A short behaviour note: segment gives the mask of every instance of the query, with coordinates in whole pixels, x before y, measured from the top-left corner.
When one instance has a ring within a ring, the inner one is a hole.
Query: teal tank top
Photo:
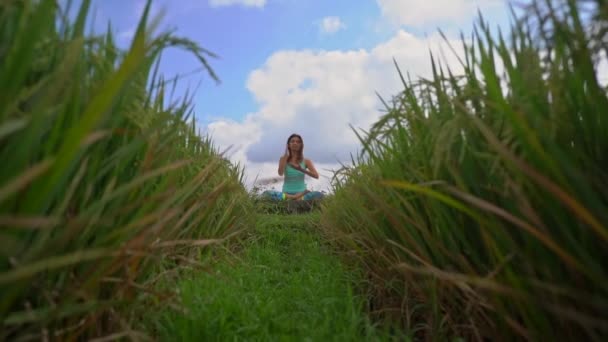
[[[288,164],[285,168],[285,177],[282,191],[288,193],[295,193],[302,192],[306,190],[306,185],[304,181],[305,177],[305,174],[295,169]],[[303,160],[299,165],[304,169],[307,167]]]

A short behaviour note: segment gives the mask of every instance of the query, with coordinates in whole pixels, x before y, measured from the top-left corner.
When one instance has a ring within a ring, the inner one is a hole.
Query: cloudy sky
[[[183,78],[178,92],[197,89],[194,97],[196,117],[204,133],[211,135],[219,148],[229,148],[230,159],[245,166],[248,187],[256,180],[277,176],[277,162],[284,150],[287,137],[294,132],[302,134],[305,145],[305,156],[313,160],[321,174],[321,180],[306,179],[310,189],[327,190],[332,171],[342,163],[348,163],[351,153],[356,153],[359,143],[351,127],[366,129],[380,116],[382,107],[375,93],[387,98],[399,91],[399,78],[393,64],[393,57],[402,69],[413,77],[430,75],[429,50],[444,54],[445,62],[457,70],[458,65],[438,34],[439,27],[459,46],[458,36],[461,31],[469,35],[479,8],[493,26],[508,27],[508,8],[505,0],[172,0],[155,0],[153,13],[164,13],[161,28],[174,29],[177,35],[188,37],[220,56],[209,61],[222,82],[217,84],[202,72]],[[122,44],[129,43],[145,1],[135,0],[93,0],[96,27],[104,30],[109,19]],[[162,57],[162,71],[166,76],[187,73],[201,66],[194,57],[180,50],[168,50]]]

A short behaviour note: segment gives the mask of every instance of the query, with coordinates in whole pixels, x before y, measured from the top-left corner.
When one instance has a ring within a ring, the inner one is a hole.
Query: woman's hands
[[[279,176],[283,176],[285,171],[285,167],[288,166],[309,176],[316,179],[319,179],[319,175],[312,161],[308,159],[304,159],[305,164],[305,168],[302,168],[297,162],[289,161],[290,157],[289,151],[289,147],[287,145],[286,147],[284,155],[280,157],[278,171]]]
[[[290,166],[295,169],[301,172],[306,173],[306,170],[301,167],[301,166],[294,162],[290,162],[289,165]]]
[[[310,161],[306,160],[306,169],[301,167],[301,166],[296,163],[292,162],[288,163],[289,166],[307,175],[316,179],[318,179],[318,174],[316,170]]]

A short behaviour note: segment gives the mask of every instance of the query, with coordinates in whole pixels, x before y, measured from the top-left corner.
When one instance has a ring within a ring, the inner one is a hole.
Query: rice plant
[[[604,340],[608,334],[608,171],[608,90],[601,85],[597,67],[600,60],[606,60],[608,14],[605,1],[535,1],[519,15],[512,11],[511,32],[495,34],[481,16],[470,39],[461,37],[465,53],[460,59],[464,72],[456,75],[432,56],[433,77],[414,81],[399,71],[404,89],[386,104],[387,112],[369,132],[359,135],[364,151],[336,180],[334,199],[325,204],[322,221],[326,231],[346,253],[346,258],[364,266],[373,282],[370,310],[376,317],[397,322],[423,339],[434,340],[462,337],[468,340]]]
[[[9,0],[0,3],[0,154],[2,165],[0,171],[0,340],[50,339],[55,340],[86,339],[108,335],[113,338],[135,338],[143,336],[132,327],[139,311],[167,303],[173,293],[155,292],[155,282],[160,277],[190,263],[209,245],[220,242],[243,229],[249,223],[247,194],[242,185],[242,169],[232,165],[217,152],[211,141],[197,135],[190,97],[174,100],[165,96],[174,85],[158,72],[161,53],[168,48],[181,48],[191,52],[215,78],[207,60],[214,55],[190,40],[167,33],[155,34],[148,14],[150,5],[148,1],[130,47],[125,50],[118,49],[110,26],[104,35],[84,35],[91,1],[84,0],[74,21],[68,19],[69,8],[61,8],[52,0]]]

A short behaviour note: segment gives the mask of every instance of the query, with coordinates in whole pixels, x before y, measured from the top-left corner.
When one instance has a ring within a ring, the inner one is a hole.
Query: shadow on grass
[[[305,200],[296,200],[276,201],[265,199],[255,199],[254,201],[255,205],[258,210],[258,213],[267,214],[301,214],[320,211],[323,203],[324,199]]]

